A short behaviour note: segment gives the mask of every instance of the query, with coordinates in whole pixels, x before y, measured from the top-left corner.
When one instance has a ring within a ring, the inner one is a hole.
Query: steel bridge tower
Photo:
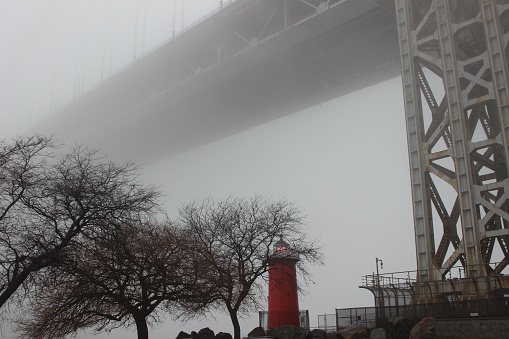
[[[436,296],[454,292],[460,294],[466,290],[465,284],[474,284],[477,295],[481,291],[507,290],[509,283],[502,273],[509,263],[509,93],[508,82],[509,32],[509,0],[395,0],[401,54],[402,74],[411,179],[417,263],[417,283],[427,284],[416,296],[432,294]],[[449,277],[453,270],[461,274],[454,284]]]

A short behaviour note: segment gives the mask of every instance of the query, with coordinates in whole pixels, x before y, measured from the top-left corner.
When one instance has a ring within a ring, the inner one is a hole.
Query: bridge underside
[[[317,0],[238,0],[217,13],[178,36],[62,109],[41,126],[41,131],[53,133],[64,142],[77,142],[99,147],[106,153],[139,161],[153,161],[238,132],[397,76],[400,72],[397,29],[392,0],[331,0],[327,1]]]

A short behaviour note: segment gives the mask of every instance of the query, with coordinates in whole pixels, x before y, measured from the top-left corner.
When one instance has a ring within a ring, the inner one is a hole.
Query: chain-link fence
[[[398,317],[403,317],[407,319],[419,320],[425,317],[442,318],[496,317],[509,317],[509,297],[493,297],[486,299],[460,300],[452,300],[441,302],[412,304],[412,305],[391,306],[336,309],[336,327],[338,330],[353,325],[362,326],[369,329],[386,326],[389,322]],[[330,319],[327,319],[327,326],[331,328]]]
[[[339,330],[353,325],[357,326],[361,326],[369,329],[376,328],[377,310],[375,307],[361,307],[359,308],[354,308],[336,309],[336,319],[337,323],[336,326],[337,330]]]

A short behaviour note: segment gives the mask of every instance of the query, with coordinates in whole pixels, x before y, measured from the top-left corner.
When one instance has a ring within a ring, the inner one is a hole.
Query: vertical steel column
[[[459,26],[452,23],[450,0],[435,0],[438,29],[438,36],[441,49],[443,78],[448,99],[449,120],[452,137],[452,151],[456,174],[457,189],[460,205],[460,213],[463,229],[462,252],[468,266],[466,277],[479,276],[479,262],[481,264],[479,236],[476,223],[476,208],[474,194],[474,188],[468,140],[466,118],[464,111],[467,103],[461,90],[460,77],[462,64],[458,60],[454,32]]]
[[[454,265],[459,263],[463,266],[466,278],[482,277],[501,273],[509,264],[509,164],[509,90],[508,86],[509,0],[396,0],[396,6],[401,54],[402,74],[411,176],[417,258],[418,280],[422,282],[444,278]],[[444,192],[444,186],[457,193],[454,197]],[[442,233],[439,244],[435,248],[435,235]],[[440,79],[437,90],[437,80],[431,85],[430,77]],[[447,208],[446,199],[455,201]],[[439,94],[443,97],[439,104],[436,98]]]
[[[414,226],[418,275],[418,280],[436,280],[436,273],[433,266],[435,248],[432,222],[431,218],[431,205],[426,186],[426,151],[422,146],[425,138],[422,105],[418,77],[416,58],[417,49],[415,35],[415,31],[413,30],[412,5],[408,0],[396,0],[396,10],[401,53],[402,75],[407,134],[412,192],[414,220]]]

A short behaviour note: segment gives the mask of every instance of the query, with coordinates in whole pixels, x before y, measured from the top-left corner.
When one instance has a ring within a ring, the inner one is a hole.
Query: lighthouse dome
[[[272,258],[277,259],[282,259],[299,260],[298,254],[296,254],[294,250],[292,250],[291,246],[281,238],[273,245],[273,253]]]
[[[281,236],[280,240],[279,240],[275,243],[273,248],[275,253],[289,250],[290,247],[288,243],[283,240]]]

